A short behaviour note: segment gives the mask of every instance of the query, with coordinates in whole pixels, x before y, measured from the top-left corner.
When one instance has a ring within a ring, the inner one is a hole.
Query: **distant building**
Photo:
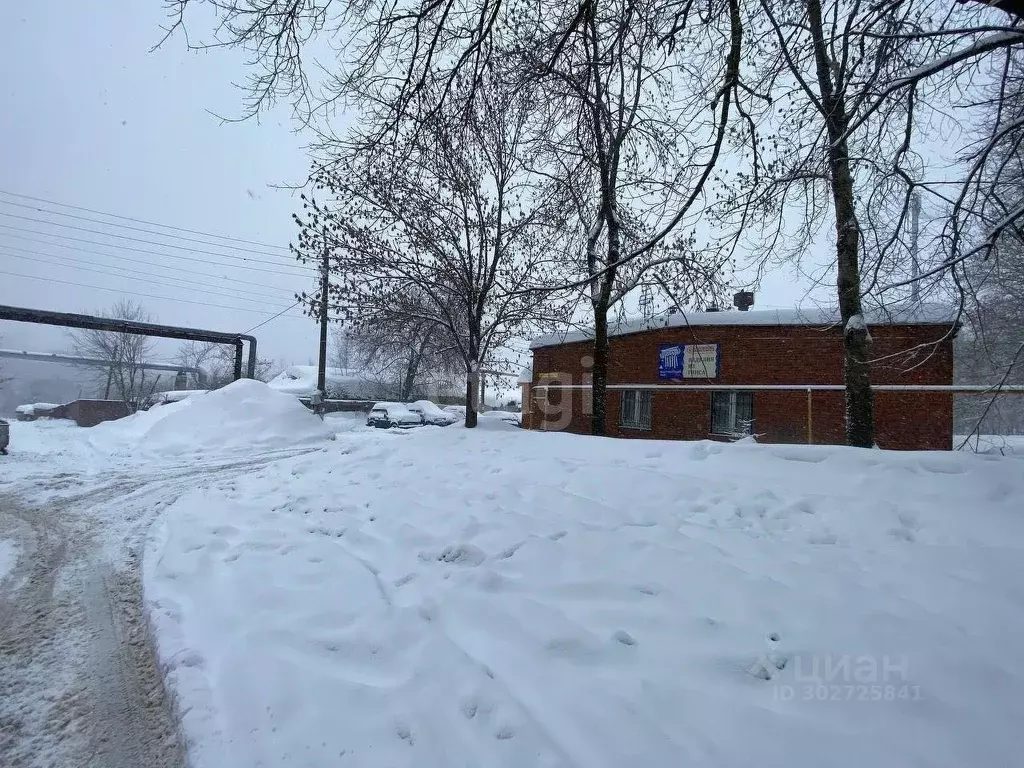
[[[621,324],[610,329],[610,364],[608,373],[607,432],[609,436],[668,439],[735,439],[752,433],[759,442],[834,444],[845,443],[845,399],[843,389],[843,330],[834,311],[767,311],[674,313],[646,321]],[[905,386],[951,386],[955,312],[944,306],[918,305],[908,311],[869,311],[865,319],[872,337],[871,380],[875,387],[876,443],[884,449],[951,449],[954,397],[951,391],[893,389]],[[533,368],[522,379],[524,428],[590,433],[590,387],[593,356],[592,334],[569,333],[544,336],[532,342]]]

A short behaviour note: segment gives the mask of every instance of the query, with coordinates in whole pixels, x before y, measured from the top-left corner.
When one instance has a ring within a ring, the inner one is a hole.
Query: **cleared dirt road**
[[[0,540],[12,540],[19,555],[16,567],[0,579],[0,766],[6,768],[52,767],[69,768],[167,768],[187,765],[187,751],[182,742],[172,703],[167,699],[144,618],[140,566],[146,532],[161,508],[172,502],[187,488],[229,480],[280,458],[307,452],[303,450],[274,451],[254,456],[114,467],[109,470],[48,473],[45,464],[21,464],[29,472],[10,482],[0,475]]]
[[[87,518],[77,513],[76,506],[100,504],[130,489],[122,486],[67,499],[43,506],[28,506],[9,494],[0,493],[0,536],[15,540],[22,554],[16,566],[0,586],[0,764],[7,766],[102,766],[111,768],[184,766],[185,757],[142,619],[138,562],[130,556],[122,569],[114,570],[100,555]]]

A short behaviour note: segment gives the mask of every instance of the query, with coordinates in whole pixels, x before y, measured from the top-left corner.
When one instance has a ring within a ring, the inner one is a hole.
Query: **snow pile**
[[[173,409],[172,413],[161,418],[141,435],[140,447],[159,453],[174,453],[190,451],[217,451],[224,452],[253,448],[286,448],[332,438],[333,432],[323,422],[294,398],[275,391],[261,381],[242,379],[199,398],[193,398],[162,406],[155,411]]]
[[[275,391],[260,381],[242,379],[210,393],[158,406],[115,421],[106,422],[91,429],[90,439],[94,446],[114,452],[127,451],[164,455],[203,452],[227,453],[255,449],[287,448],[316,442],[331,438],[334,432],[293,397]]]
[[[196,766],[300,765],[653,767],[983,766],[1019,764],[1024,660],[1018,645],[1024,634],[1024,474],[1017,459],[959,453],[894,453],[833,447],[608,440],[504,428],[350,432],[324,451],[275,462],[239,481],[194,489],[167,509],[145,552],[145,596],[167,681],[178,702]]]
[[[329,397],[346,398],[375,398],[374,386],[368,382],[360,371],[333,367],[328,367],[325,372],[325,381]],[[287,368],[271,380],[268,385],[277,391],[297,396],[308,396],[317,390],[318,366],[302,365],[294,365]]]
[[[198,389],[192,390],[171,390],[155,393],[147,399],[147,404],[151,407],[163,404],[175,402],[207,394],[208,390]]]
[[[106,445],[115,449],[123,444],[133,445],[143,438],[157,423],[170,416],[182,411],[190,406],[192,401],[188,399],[176,401],[139,411],[124,418],[103,422],[90,429],[89,436],[92,443],[98,447]]]
[[[72,420],[58,419],[45,419],[30,421],[14,421],[9,424],[10,436],[9,455],[0,457],[0,489],[8,482],[15,482],[26,477],[58,475],[70,471],[87,473],[94,472],[108,472],[110,467],[109,451],[98,451],[89,443],[88,435],[93,430],[80,428]]]

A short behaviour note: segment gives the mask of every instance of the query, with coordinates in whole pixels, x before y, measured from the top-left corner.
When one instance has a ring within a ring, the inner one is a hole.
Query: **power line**
[[[53,243],[35,238],[27,238],[19,234],[13,234],[9,232],[0,232],[8,237],[53,248],[62,248],[72,252],[77,258],[80,254],[89,253],[120,262],[128,261],[155,269],[161,269],[181,274],[180,268],[141,259],[134,259],[130,256],[126,256],[116,253],[107,253],[103,251],[94,251],[89,248],[82,248],[82,246],[69,246],[62,243]],[[212,274],[208,272],[188,271],[187,274],[193,274],[202,278],[212,278],[218,280],[225,280],[245,286],[253,286],[257,288],[266,288],[272,291],[286,291],[286,289],[236,278],[229,278],[224,274]],[[157,256],[166,255],[189,261],[195,261],[205,265],[211,263],[205,259],[191,259],[186,256],[178,256],[174,254],[160,254],[149,251],[143,251],[143,253],[152,253]],[[0,243],[0,246],[25,253],[41,253],[38,251],[31,251],[25,248],[19,248],[8,243]],[[58,254],[50,254],[44,252],[40,255],[64,258]],[[242,269],[246,267],[228,265],[224,268],[233,269]],[[280,272],[270,272],[275,275]],[[111,246],[115,249],[120,246]],[[106,264],[99,264],[105,267]]]
[[[300,299],[289,307],[243,332],[245,334],[249,334],[278,318],[286,312],[302,303]]]
[[[177,235],[171,235],[139,227],[134,227],[84,216],[55,211],[32,205],[4,200],[0,200],[0,204],[17,207],[50,215],[60,216],[116,228],[153,235],[160,237],[173,238],[180,241],[196,243],[222,248],[230,248],[237,251],[241,251],[275,258],[280,255],[258,250]],[[60,226],[59,222],[47,222],[52,223]]]
[[[193,253],[199,253],[248,262],[281,266],[278,262],[261,260],[249,257],[210,251],[196,248],[157,241],[148,240],[131,236],[91,229],[75,225],[56,222],[0,211],[1,216],[89,233],[106,237],[186,251]],[[310,267],[294,264],[295,269],[304,269],[310,271],[317,271]],[[33,232],[37,234],[49,234],[32,230],[20,230]],[[8,225],[0,225],[8,228],[19,229]]]
[[[203,259],[176,254],[170,254],[113,243],[99,242],[82,238],[48,232],[42,232],[6,224],[0,223],[0,229],[11,230],[50,237],[55,237],[70,241],[114,248],[152,255],[177,258],[184,260],[205,264],[210,264],[209,259]],[[248,270],[293,277],[299,277],[299,273],[288,273],[277,270],[271,270],[248,265],[243,268]],[[49,244],[49,241],[41,241],[17,235],[10,235],[22,239]],[[317,271],[311,268],[302,268],[308,271]],[[234,266],[240,269],[244,267]]]
[[[66,208],[133,222],[183,232],[221,239],[269,248],[286,249],[282,246],[273,245],[230,236],[216,234],[124,216],[105,212],[85,207],[68,204],[0,189],[0,194]]]
[[[116,271],[111,271],[80,265],[58,257],[46,258],[48,254],[35,254],[28,256],[0,251],[2,255],[39,263],[52,264],[58,266],[117,277],[123,279],[140,281],[177,289],[183,289],[233,299],[248,300],[255,298],[264,301],[268,299],[277,301],[277,297],[240,291],[238,296],[208,289],[200,288],[186,282],[184,285],[171,283],[152,277],[141,275],[136,271],[133,275],[131,270],[120,270],[115,267],[109,268]],[[165,280],[178,280],[168,276]]]
[[[240,307],[227,306],[185,299],[142,293],[135,293],[113,288],[68,281],[50,277],[41,277],[33,275],[28,275],[0,270],[0,274],[5,274],[10,276],[38,280],[50,283],[55,283],[69,285],[75,287],[109,291],[117,293],[182,303],[187,303],[221,309],[265,315],[273,314],[266,311]]]

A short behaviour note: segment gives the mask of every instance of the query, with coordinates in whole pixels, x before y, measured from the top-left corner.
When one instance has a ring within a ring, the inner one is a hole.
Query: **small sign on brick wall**
[[[659,379],[685,379],[694,378],[709,379],[718,377],[720,364],[720,344],[677,344],[673,345],[659,345]]]

